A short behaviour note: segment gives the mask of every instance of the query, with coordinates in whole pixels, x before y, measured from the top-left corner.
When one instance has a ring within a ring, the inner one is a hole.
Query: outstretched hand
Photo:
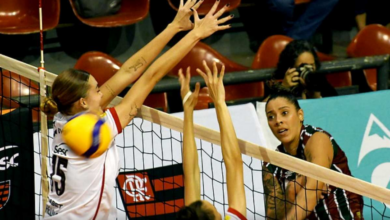
[[[190,67],[188,67],[186,73],[186,74],[184,77],[182,69],[179,70],[179,81],[181,85],[181,98],[182,96],[184,110],[189,109],[193,110],[197,103],[200,89],[200,84],[198,83],[196,83],[195,89],[193,93],[191,93],[189,85],[191,76],[190,75]]]
[[[217,12],[216,11],[220,1],[218,0],[217,0],[206,16],[202,19],[200,19],[198,14],[195,8],[193,8],[195,25],[194,30],[197,35],[198,36],[202,39],[203,39],[211,35],[217,31],[222,30],[224,30],[230,28],[230,25],[222,25],[226,22],[233,18],[233,15],[232,15],[219,19],[222,15],[227,9],[230,5],[231,4],[226,5]]]
[[[225,102],[225,89],[223,83],[223,79],[224,75],[225,67],[226,66],[222,65],[219,77],[218,76],[218,70],[217,65],[214,61],[213,66],[213,74],[211,71],[206,62],[207,61],[203,61],[203,65],[206,73],[199,69],[197,69],[197,72],[202,76],[205,81],[206,85],[207,85],[210,97],[213,101],[215,103],[221,102]]]
[[[178,11],[172,23],[174,25],[178,27],[180,31],[184,31],[189,30],[194,28],[194,24],[190,19],[193,13],[191,9],[198,9],[201,4],[202,4],[204,0],[201,0],[197,2],[197,0],[187,0],[185,4],[184,5],[184,0],[180,0],[180,3]]]

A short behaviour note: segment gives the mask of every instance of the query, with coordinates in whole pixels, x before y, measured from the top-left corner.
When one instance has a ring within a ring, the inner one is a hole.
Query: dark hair
[[[188,206],[185,206],[181,208],[177,214],[177,220],[214,220],[215,216],[212,210],[205,209],[203,206],[203,201],[199,200],[192,203]]]
[[[296,109],[297,110],[301,109],[301,108],[296,97],[295,96],[290,90],[280,86],[274,86],[270,95],[269,96],[268,100],[267,100],[265,108],[267,108],[268,104],[270,101],[280,97],[283,98],[287,99],[290,103],[294,105]]]
[[[73,104],[82,97],[86,97],[89,88],[88,83],[89,78],[90,74],[84,71],[80,70],[72,69],[68,69],[57,76],[53,83],[52,88],[52,93],[51,98],[46,98],[41,104],[41,110],[48,115],[52,115],[58,112],[68,115],[74,114],[72,111]]]
[[[315,62],[316,69],[319,69],[321,64],[314,48],[308,41],[302,40],[295,40],[286,45],[285,49],[281,52],[277,66],[276,70],[275,71],[274,78],[279,79],[283,79],[285,74],[288,69],[294,67],[296,61],[301,54],[305,52],[308,52],[312,54],[314,58]]]

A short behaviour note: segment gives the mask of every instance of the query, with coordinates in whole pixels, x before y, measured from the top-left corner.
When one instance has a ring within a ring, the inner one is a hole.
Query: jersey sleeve
[[[236,210],[230,207],[229,207],[226,214],[225,219],[226,220],[247,220],[247,218],[239,212]]]
[[[107,124],[108,124],[112,131],[114,137],[122,132],[122,126],[121,126],[119,118],[116,111],[114,107],[112,108],[110,108],[105,111],[104,119]]]

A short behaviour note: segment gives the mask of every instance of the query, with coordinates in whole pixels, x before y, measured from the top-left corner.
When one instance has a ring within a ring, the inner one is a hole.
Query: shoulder
[[[101,116],[110,126],[113,131],[114,131],[114,135],[119,134],[122,132],[122,127],[117,113],[114,107],[113,108],[109,108],[104,111],[104,112]]]

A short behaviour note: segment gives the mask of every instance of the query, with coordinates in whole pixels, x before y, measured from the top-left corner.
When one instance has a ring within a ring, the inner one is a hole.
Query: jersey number
[[[50,176],[51,178],[51,191],[55,190],[57,195],[60,196],[64,193],[65,189],[65,182],[66,178],[65,174],[67,170],[68,160],[64,158],[58,157],[57,155],[53,155],[52,162],[52,168],[53,174],[52,172]],[[54,183],[54,188],[53,186]]]

